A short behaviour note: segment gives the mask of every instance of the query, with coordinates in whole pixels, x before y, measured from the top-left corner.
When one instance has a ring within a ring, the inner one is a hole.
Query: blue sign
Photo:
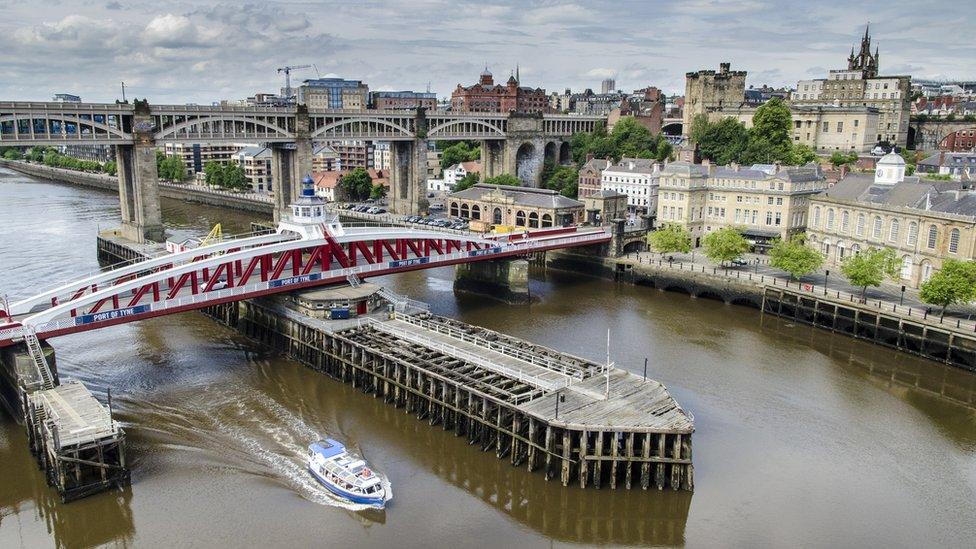
[[[269,284],[269,288],[275,288],[314,281],[321,279],[321,273],[312,273],[314,274],[305,275],[270,281]]]
[[[502,248],[500,247],[496,247],[492,248],[488,248],[479,250],[474,250],[469,252],[469,257],[475,257],[479,256],[490,255],[501,252]]]
[[[102,322],[139,314],[145,313],[150,311],[151,307],[147,304],[121,309],[79,316],[75,318],[75,325],[80,325],[98,322]]]
[[[410,266],[414,265],[425,264],[429,262],[429,258],[424,257],[422,258],[418,258],[405,260],[391,261],[390,266],[394,268]]]

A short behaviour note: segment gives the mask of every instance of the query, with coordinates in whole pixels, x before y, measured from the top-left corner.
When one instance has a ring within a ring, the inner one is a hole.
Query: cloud
[[[590,77],[602,79],[611,78],[616,78],[618,71],[614,69],[608,68],[594,68],[586,72],[585,75]]]

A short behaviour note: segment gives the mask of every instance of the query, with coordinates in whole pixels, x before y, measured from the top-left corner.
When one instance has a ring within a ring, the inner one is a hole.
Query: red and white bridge
[[[432,229],[408,229],[401,227],[343,227],[318,199],[304,194],[292,207],[291,215],[280,223],[276,233],[229,240],[120,266],[58,286],[20,300],[0,302],[0,347],[14,345],[29,331],[44,339],[256,297],[345,281],[350,276],[363,278],[470,262],[525,255],[541,251],[606,243],[612,235],[602,228],[553,228],[521,233],[495,235]]]

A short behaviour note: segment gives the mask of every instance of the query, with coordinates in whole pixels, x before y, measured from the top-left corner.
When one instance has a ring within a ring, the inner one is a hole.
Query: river
[[[132,487],[63,505],[47,487],[28,452],[22,428],[0,411],[0,547],[203,546],[533,547],[583,545],[725,547],[841,546],[970,547],[976,534],[976,411],[972,406],[976,375],[812,328],[761,317],[757,311],[568,273],[536,272],[530,285],[535,302],[520,307],[453,293],[451,268],[393,276],[382,280],[394,290],[430,303],[433,311],[600,361],[604,360],[607,327],[612,333],[611,355],[617,366],[641,373],[646,356],[649,376],[662,381],[694,416],[695,493],[566,488],[471,447],[462,439],[268,351],[198,313],[187,313],[53,339],[62,378],[82,379],[102,401],[111,387],[115,412],[127,431]],[[0,168],[0,289],[14,297],[96,267],[95,231],[118,224],[118,198],[111,194],[34,179]],[[395,498],[385,512],[357,510],[335,500],[308,478],[303,468],[303,446],[320,435],[340,438],[359,451],[392,480]],[[226,233],[245,231],[251,216],[242,213],[164,200],[165,224],[204,233],[218,220]]]

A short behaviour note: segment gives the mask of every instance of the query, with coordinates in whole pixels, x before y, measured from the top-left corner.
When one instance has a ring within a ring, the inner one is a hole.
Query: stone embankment
[[[862,302],[858,296],[812,284],[793,282],[783,278],[739,270],[668,261],[627,258],[604,258],[567,251],[547,252],[546,265],[551,268],[582,272],[633,284],[686,294],[694,298],[703,298],[760,309],[763,313],[818,327],[976,372],[976,323],[962,319],[942,319],[922,309],[900,305],[886,300],[872,299]]]
[[[272,199],[261,195],[236,193],[210,189],[199,186],[159,182],[159,190],[161,197],[257,213],[270,216],[273,212],[274,206]],[[118,193],[118,179],[114,176],[83,172],[18,161],[0,159],[0,166],[33,176],[71,184],[100,189]]]

